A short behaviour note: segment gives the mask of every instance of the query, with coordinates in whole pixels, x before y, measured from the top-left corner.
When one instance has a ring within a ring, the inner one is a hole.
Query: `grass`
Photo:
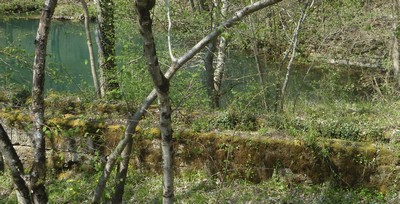
[[[173,128],[190,128],[195,131],[202,132],[230,130],[239,131],[256,131],[264,136],[274,132],[278,132],[311,141],[318,137],[337,138],[356,141],[370,141],[382,143],[391,143],[398,149],[400,112],[396,111],[399,105],[398,99],[361,101],[342,100],[336,98],[348,98],[352,90],[348,90],[350,86],[344,86],[336,81],[335,75],[331,75],[332,81],[318,81],[314,88],[320,90],[311,100],[301,99],[287,105],[286,113],[278,113],[257,111],[242,108],[247,106],[230,107],[222,111],[218,111],[200,110],[198,115],[188,111],[184,117],[178,113],[175,122],[182,126]],[[278,173],[274,174],[272,179],[256,184],[241,180],[220,180],[199,170],[184,173],[176,178],[176,203],[399,203],[399,194],[395,191],[390,191],[385,194],[364,188],[356,189],[347,189],[339,188],[330,182],[314,185],[303,183],[294,183]],[[47,187],[50,203],[88,203],[100,173],[91,173],[77,172],[64,172],[49,178]],[[161,199],[161,176],[154,174],[142,173],[130,170],[124,201],[131,203],[159,203]],[[0,14],[40,12],[41,3],[19,0],[12,1],[0,0]],[[16,203],[15,194],[11,191],[13,185],[9,174],[0,175],[0,201],[7,203]],[[82,12],[78,4],[61,4],[57,9],[55,15],[64,16],[77,16]],[[254,93],[240,93],[236,95],[243,103],[253,100]],[[110,199],[112,192],[112,182],[110,182],[103,199]],[[156,116],[152,117],[148,116],[142,123],[153,124],[157,121]],[[66,104],[65,112],[73,111],[70,104]],[[99,110],[91,110],[92,114],[98,116]],[[101,108],[96,106],[97,109],[110,110],[110,107]],[[64,96],[58,100],[66,101]],[[87,114],[83,111],[76,114]],[[356,85],[360,90],[364,87]],[[318,97],[324,100],[317,101]]]
[[[43,1],[38,1],[16,0],[11,1],[7,0],[0,0],[0,16],[3,18],[9,18],[11,14],[13,18],[25,17],[32,18],[38,18],[42,9],[43,5]],[[54,16],[63,17],[71,17],[75,19],[79,19],[79,16],[83,15],[83,10],[81,4],[78,2],[71,2],[66,0],[62,0],[58,2],[54,15]],[[89,14],[92,18],[96,15],[95,10],[93,3],[89,3],[88,6],[89,10]]]
[[[7,14],[21,14],[33,12],[38,12],[40,9],[42,5],[42,1],[36,1],[16,0],[10,1],[8,0],[0,0],[0,13]]]
[[[391,100],[387,101],[367,101],[349,102],[343,101],[339,102],[317,103],[305,100],[302,104],[298,104],[295,110],[288,110],[284,113],[266,112],[253,112],[246,110],[237,111],[232,110],[214,111],[210,113],[206,113],[194,115],[191,121],[191,129],[196,132],[202,132],[230,130],[243,131],[256,131],[263,135],[263,134],[276,131],[302,139],[306,139],[310,136],[342,139],[354,141],[363,141],[388,143],[396,140],[400,133],[397,129],[400,125],[400,112],[395,111],[400,104],[398,100]]]
[[[399,203],[398,192],[392,191],[385,194],[367,189],[345,189],[337,187],[328,182],[317,185],[292,183],[283,176],[277,173],[269,180],[258,184],[251,183],[241,180],[232,180],[222,181],[201,171],[191,171],[183,174],[175,179],[175,197],[176,203],[322,203]],[[55,179],[48,183],[47,188],[50,203],[87,203],[89,202],[99,174],[92,174],[77,173],[70,174],[69,178]],[[160,175],[148,174],[144,174],[131,169],[124,197],[124,201],[130,203],[161,203],[162,184]],[[0,200],[4,203],[16,203],[15,197],[15,193],[10,193],[11,182],[9,174],[0,175]],[[112,193],[109,189],[105,194],[105,199],[109,199]]]

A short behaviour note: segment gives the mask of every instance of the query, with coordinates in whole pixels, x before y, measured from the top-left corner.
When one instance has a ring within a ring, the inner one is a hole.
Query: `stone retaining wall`
[[[182,131],[174,134],[175,168],[178,173],[190,169],[205,169],[212,175],[225,179],[236,178],[246,179],[256,183],[270,178],[274,172],[280,172],[288,176],[292,182],[304,182],[321,183],[329,180],[343,186],[350,187],[362,186],[376,188],[383,191],[393,188],[399,188],[398,180],[400,169],[400,160],[398,154],[387,146],[368,143],[353,142],[334,139],[322,139],[311,142],[307,142],[281,135],[253,135],[249,133],[194,133]],[[105,158],[108,153],[115,147],[123,133],[123,125],[103,125],[96,137],[85,134],[65,135],[61,132],[47,138],[47,155],[49,168],[61,169],[71,163],[84,163],[92,159],[95,151]],[[140,168],[145,171],[161,172],[162,160],[159,136],[159,130],[146,131],[140,131],[134,137],[133,157],[132,162],[134,168]],[[6,130],[12,139],[14,146],[25,166],[30,166],[33,150],[31,146],[31,132],[25,128],[11,128],[5,125]]]

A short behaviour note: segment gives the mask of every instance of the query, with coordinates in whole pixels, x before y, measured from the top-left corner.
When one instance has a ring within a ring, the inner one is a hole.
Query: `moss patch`
[[[202,134],[186,132],[180,132],[175,135],[175,165],[178,171],[184,169],[194,169],[205,168],[212,175],[222,175],[221,179],[239,178],[249,180],[257,183],[270,178],[277,169],[286,169],[294,174],[298,182],[309,180],[315,183],[321,183],[327,181],[332,181],[337,185],[348,187],[366,186],[384,190],[396,185],[393,179],[389,179],[385,177],[397,175],[396,166],[400,159],[384,147],[368,143],[352,142],[336,139],[320,139],[312,146],[300,140],[284,138],[272,138],[256,136],[240,137],[211,133]],[[158,168],[161,164],[161,158],[158,139],[152,139],[137,138],[136,142],[142,166]],[[383,167],[393,167],[386,169],[385,176],[381,175]]]

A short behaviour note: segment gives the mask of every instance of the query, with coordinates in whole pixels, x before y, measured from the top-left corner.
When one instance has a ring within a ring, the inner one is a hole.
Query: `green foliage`
[[[191,130],[193,130],[195,132],[208,132],[212,130],[213,128],[212,124],[210,124],[210,122],[208,118],[203,117],[193,121],[191,125]]]
[[[32,12],[36,13],[39,11],[42,6],[42,1],[36,1],[16,0],[11,0],[13,1],[5,0],[1,0],[0,3],[0,13],[3,14],[16,14],[14,13],[23,14]]]
[[[220,203],[230,202],[235,203],[259,203],[263,202],[280,203],[356,203],[364,202],[367,203],[387,203],[392,202],[397,203],[398,200],[396,191],[391,191],[386,194],[363,188],[357,189],[345,189],[336,187],[328,182],[326,183],[315,185],[293,183],[284,175],[278,173],[279,170],[275,170],[273,176],[270,180],[258,184],[254,184],[241,180],[232,180],[223,181],[213,178],[201,171],[186,171],[180,176],[176,177],[175,188],[176,186],[175,198],[178,203],[205,203],[209,202]],[[99,175],[98,173],[83,173],[63,172],[63,178],[55,179],[48,185],[49,201],[52,203],[62,203],[66,202],[79,203],[83,203],[88,202],[90,198],[88,196],[93,189]],[[162,185],[160,175],[148,174],[144,174],[137,171],[129,171],[124,201],[134,203],[157,203],[161,201]],[[17,203],[15,193],[10,194],[11,184],[11,178],[7,173],[0,176],[0,198],[3,203]],[[108,200],[107,196],[103,199]]]
[[[258,127],[257,121],[255,116],[251,114],[244,114],[240,112],[232,111],[222,111],[217,114],[214,118],[210,120],[210,125],[215,128],[217,129],[226,130],[236,130],[249,131],[253,131],[257,129]]]
[[[171,100],[175,109],[200,110],[202,114],[191,116],[187,124],[194,132],[208,132],[214,130],[226,130],[257,131],[264,136],[273,131],[303,139],[310,146],[315,145],[318,137],[337,138],[356,141],[376,141],[385,142],[398,137],[398,133],[388,134],[399,126],[400,116],[396,110],[398,106],[398,91],[385,71],[366,71],[359,67],[337,66],[318,64],[310,69],[304,65],[294,65],[287,96],[287,108],[281,113],[272,112],[280,88],[274,85],[280,83],[285,70],[280,63],[288,47],[288,43],[300,13],[299,3],[288,3],[254,15],[256,46],[260,49],[266,85],[260,85],[252,53],[253,37],[249,32],[249,20],[241,21],[236,28],[225,31],[222,35],[230,41],[221,101],[222,110],[215,111],[205,108],[211,101],[206,95],[201,57],[194,59],[178,73],[171,82]],[[362,59],[384,59],[385,67],[391,66],[386,54],[388,30],[374,22],[386,18],[382,13],[389,13],[386,7],[380,7],[381,13],[364,12],[363,1],[336,1],[317,2],[304,25],[300,35],[299,57],[298,61],[307,62],[322,55],[322,60],[347,58],[351,61]],[[252,184],[239,180],[233,181],[217,179],[198,172],[190,172],[177,179],[177,199],[184,203],[231,203],[254,202],[289,203],[301,201],[305,203],[382,203],[390,201],[387,195],[363,189],[338,189],[328,184],[311,186],[294,184],[276,171],[271,180],[260,184]],[[116,4],[116,21],[118,54],[116,58],[119,68],[116,74],[121,90],[109,93],[107,100],[123,100],[132,107],[138,106],[151,90],[153,85],[147,72],[147,67],[141,52],[142,44],[137,28],[134,2],[118,0]],[[192,12],[186,2],[172,1],[170,5],[173,21],[172,41],[174,54],[178,56],[211,30],[211,24],[209,12]],[[94,175],[79,174],[59,179],[53,178],[48,187],[52,202],[85,202],[95,183],[102,166],[99,158],[89,162]],[[144,175],[131,170],[124,199],[132,203],[161,202],[161,180],[159,175]],[[82,107],[93,107],[88,110],[78,110],[77,103],[69,103],[66,96],[55,98],[45,105],[58,109],[50,114],[83,114],[88,118],[93,117],[97,119],[103,112],[91,105],[93,97],[92,91],[84,89],[79,98],[90,104]],[[154,11],[155,35],[160,64],[164,71],[169,67],[170,61],[166,46],[165,28],[167,24],[164,5],[159,4]],[[30,67],[30,60],[26,60],[26,52],[14,44],[2,49],[1,53],[23,66]],[[37,1],[21,6],[23,0],[1,2],[0,8],[7,12],[24,12],[39,9]],[[49,64],[48,74],[54,82],[70,87],[73,83],[71,77],[64,77],[59,74],[68,69],[58,64]],[[46,126],[44,130],[49,137],[61,135],[72,136],[83,133],[85,127],[65,128],[57,125],[53,127]],[[57,10],[56,15],[68,16],[81,14],[81,8],[75,4],[66,4]],[[7,89],[17,84],[9,82],[15,72],[0,75],[2,85]],[[12,98],[16,105],[25,103],[29,94],[25,91]],[[0,191],[11,188],[10,180],[0,175]],[[155,116],[146,116],[145,128],[155,123]],[[321,148],[318,153],[323,159],[331,155],[328,149]],[[113,191],[109,185],[104,199],[109,200]],[[248,2],[232,2],[232,8],[238,8]],[[251,177],[252,163],[248,162],[246,176]],[[11,202],[15,200],[12,193],[3,197]],[[105,106],[108,115],[115,112],[110,106]],[[264,94],[267,99],[268,108],[263,107]],[[232,144],[226,144],[223,149],[233,148]],[[364,158],[355,158],[359,162],[366,162]],[[358,36],[367,36],[359,41]],[[231,163],[227,158],[226,165]],[[155,137],[149,134],[145,137]],[[95,13],[92,6],[91,13]]]
[[[70,2],[72,3],[64,4],[58,4],[54,12],[54,16],[65,17],[72,17],[76,19],[78,19],[79,16],[83,14],[83,9],[80,3],[81,2]],[[88,7],[90,8],[90,4],[89,3]]]

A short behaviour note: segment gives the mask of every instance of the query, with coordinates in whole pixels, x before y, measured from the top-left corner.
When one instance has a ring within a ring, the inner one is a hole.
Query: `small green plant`
[[[211,130],[212,129],[212,125],[211,125],[209,120],[207,119],[209,118],[199,118],[195,120],[194,120],[191,125],[191,130],[193,130],[195,132],[207,132]]]
[[[234,129],[239,122],[239,118],[238,117],[235,113],[227,111],[223,111],[225,112],[221,112],[215,119],[213,119],[212,123],[216,128],[225,129],[231,130]]]

